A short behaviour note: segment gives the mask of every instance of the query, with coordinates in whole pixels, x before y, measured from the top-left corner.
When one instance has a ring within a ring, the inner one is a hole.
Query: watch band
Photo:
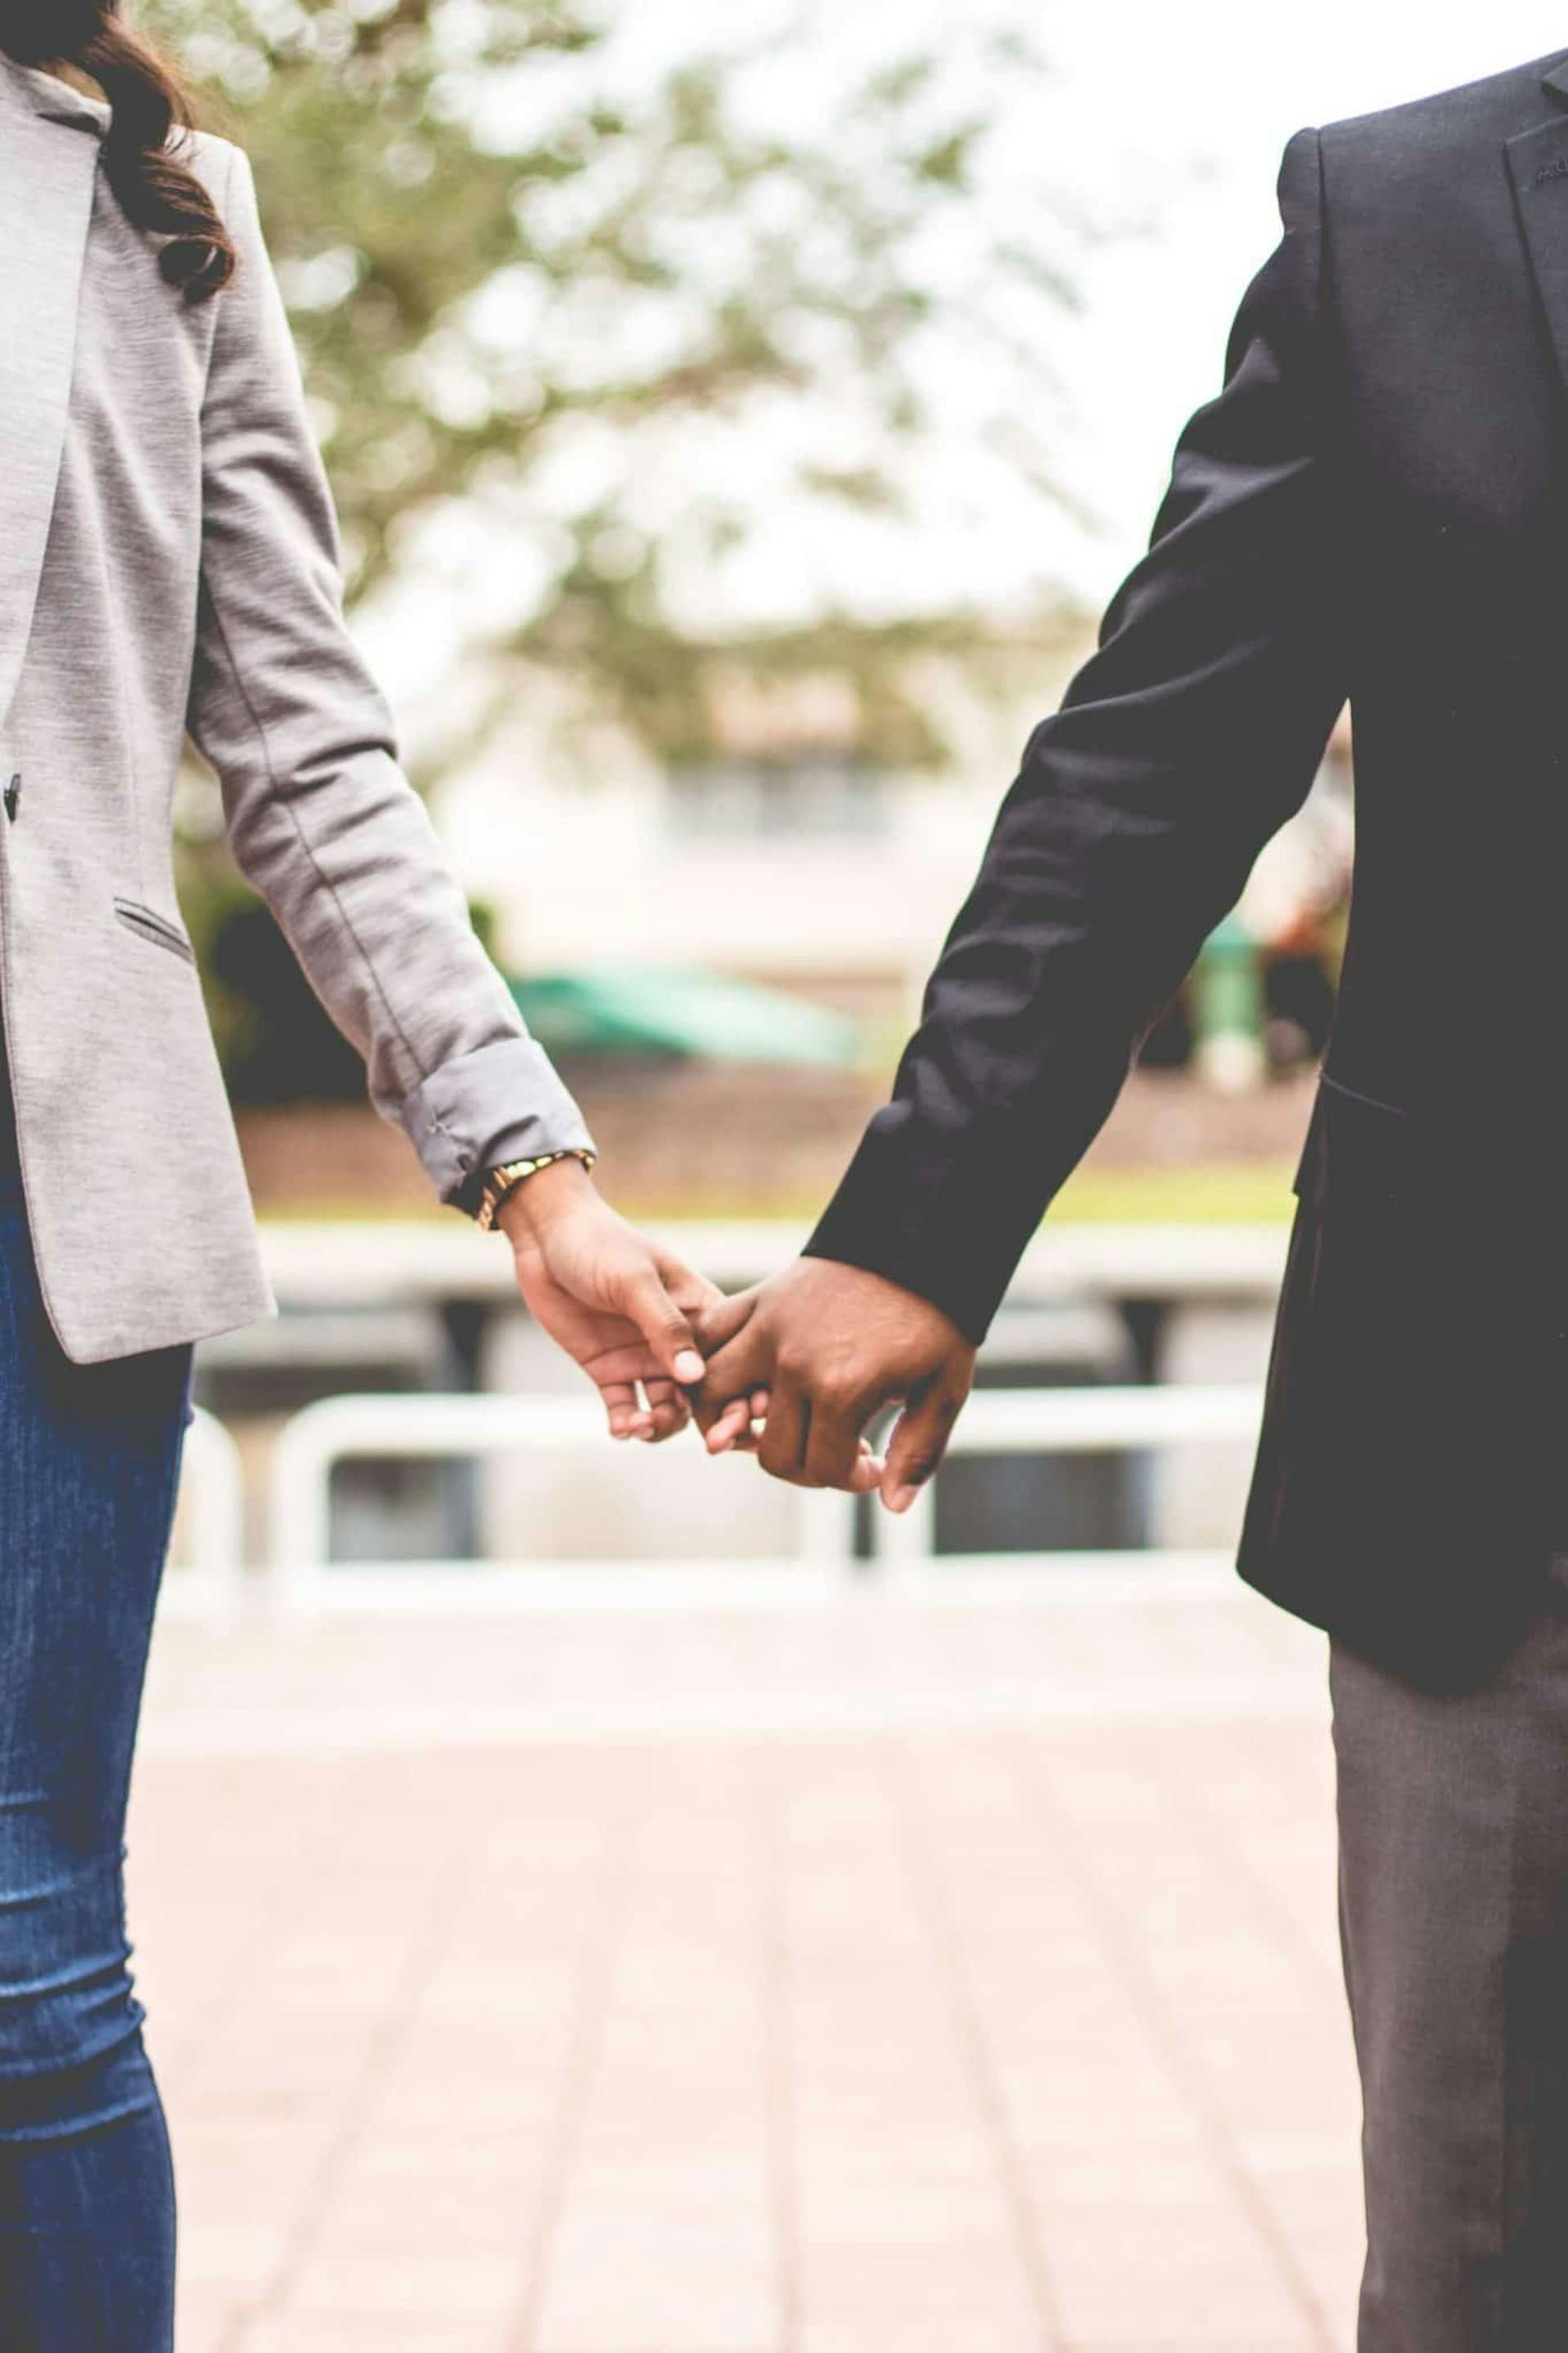
[[[571,1148],[501,1164],[489,1173],[476,1214],[476,1223],[481,1232],[493,1229],[500,1208],[523,1182],[540,1171],[566,1159],[576,1159],[590,1172],[595,1165],[596,1155],[585,1148]]]

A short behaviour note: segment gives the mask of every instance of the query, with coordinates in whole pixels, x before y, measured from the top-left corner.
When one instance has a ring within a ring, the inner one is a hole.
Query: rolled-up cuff
[[[532,1039],[507,1039],[446,1062],[395,1110],[442,1201],[473,1215],[478,1209],[487,1172],[502,1162],[595,1147],[581,1112],[542,1049]]]

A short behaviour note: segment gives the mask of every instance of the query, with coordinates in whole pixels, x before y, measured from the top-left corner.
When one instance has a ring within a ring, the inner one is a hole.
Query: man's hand
[[[502,1207],[498,1221],[513,1246],[521,1295],[541,1326],[579,1364],[601,1392],[613,1438],[657,1442],[677,1434],[691,1419],[688,1390],[702,1378],[705,1367],[690,1319],[723,1302],[721,1293],[670,1253],[638,1234],[602,1199],[583,1163],[571,1158],[528,1176]]]
[[[879,1492],[890,1511],[906,1512],[935,1471],[972,1383],[975,1350],[945,1314],[926,1301],[876,1274],[829,1261],[804,1258],[779,1275],[700,1317],[697,1335],[709,1361],[697,1410],[710,1451],[721,1452],[749,1440],[761,1392],[768,1392],[764,1430],[756,1443],[761,1462],[773,1475],[798,1485]],[[883,1464],[862,1445],[862,1432],[876,1412],[893,1401],[904,1406]]]

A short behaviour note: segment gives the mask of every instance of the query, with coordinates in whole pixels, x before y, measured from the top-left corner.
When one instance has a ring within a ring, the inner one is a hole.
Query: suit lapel
[[[1545,121],[1510,138],[1504,144],[1514,191],[1517,216],[1562,381],[1568,386],[1568,59],[1543,76],[1543,87],[1556,102],[1556,111]]]
[[[26,649],[58,484],[72,378],[80,281],[100,153],[98,138],[79,119],[50,119],[39,111],[23,78],[7,68],[0,73],[0,220],[6,224],[0,269],[5,327],[0,341],[0,723],[9,711]]]

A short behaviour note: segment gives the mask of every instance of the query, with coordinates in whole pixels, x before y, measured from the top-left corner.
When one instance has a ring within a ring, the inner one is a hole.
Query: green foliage
[[[765,681],[826,674],[851,689],[863,756],[902,763],[941,757],[941,732],[915,681],[915,657],[934,649],[981,659],[995,645],[992,623],[943,605],[924,582],[895,616],[837,611],[726,627],[703,609],[701,586],[757,526],[757,491],[744,452],[768,450],[771,494],[818,517],[887,514],[905,503],[931,422],[919,355],[936,333],[983,348],[1004,316],[1011,362],[1068,297],[1050,251],[994,248],[974,226],[984,126],[952,103],[937,58],[890,57],[873,69],[823,68],[820,97],[800,103],[799,46],[762,37],[650,66],[630,3],[602,16],[590,0],[145,0],[143,21],[173,44],[251,156],[342,515],[355,597],[395,575],[413,530],[452,501],[481,503],[495,530],[496,560],[529,585],[499,653],[553,670],[668,757],[697,758],[713,743],[719,702],[739,668]],[[1009,53],[994,86],[1013,89],[1028,64]],[[773,105],[777,77],[795,70],[794,99]]]

